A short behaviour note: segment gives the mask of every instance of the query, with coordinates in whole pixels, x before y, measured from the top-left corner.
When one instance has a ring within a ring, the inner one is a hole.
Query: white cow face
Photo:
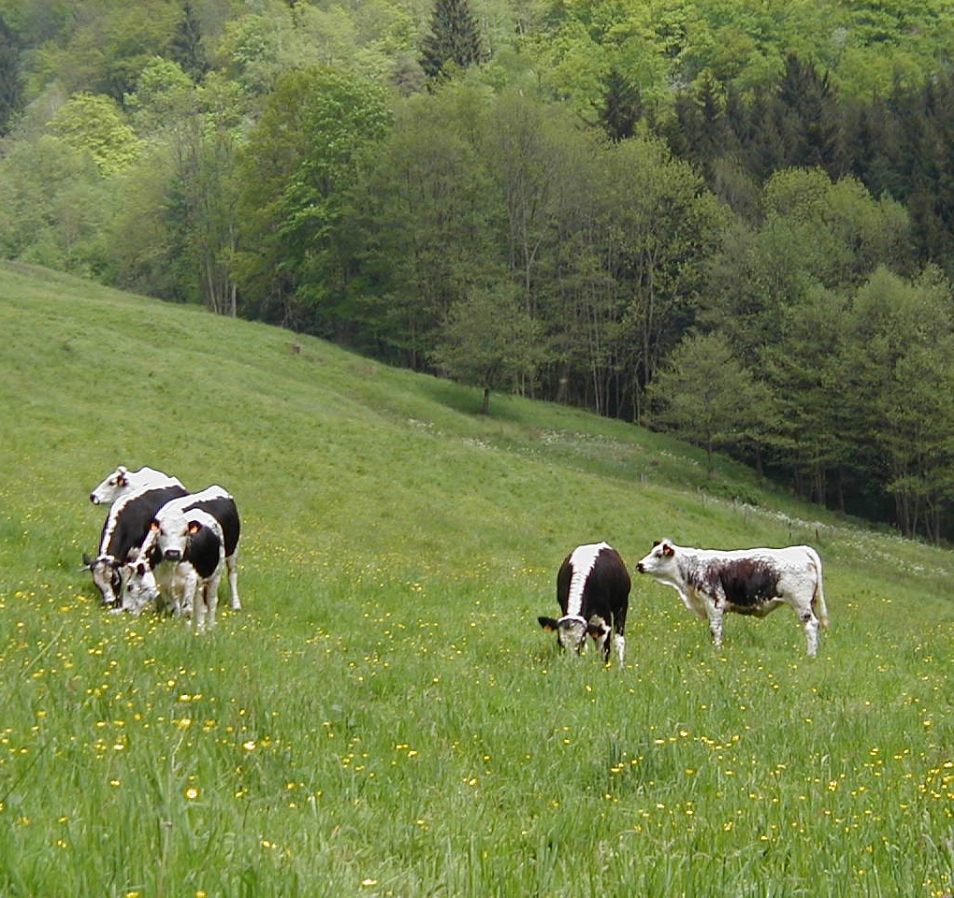
[[[162,515],[153,522],[151,529],[156,532],[156,543],[163,559],[169,561],[181,561],[186,557],[189,536],[196,526],[188,520],[185,514],[177,512]]]
[[[129,482],[127,468],[120,466],[90,493],[90,500],[94,505],[105,504],[111,504],[126,488]]]
[[[128,563],[124,567],[124,578],[123,609],[137,616],[149,605],[157,602],[160,592],[154,572],[145,560],[137,559]]]
[[[120,564],[112,555],[101,555],[94,559],[84,554],[84,566],[82,570],[90,570],[95,585],[100,591],[103,605],[113,605],[117,604],[121,595],[122,585],[122,578],[120,572]]]
[[[559,646],[564,649],[572,651],[578,654],[582,653],[587,636],[597,637],[604,634],[604,629],[593,623],[589,623],[582,617],[568,615],[558,620],[552,618],[542,617],[538,618],[540,624],[546,630],[556,632]]]
[[[666,539],[655,542],[651,552],[637,563],[636,568],[639,573],[646,573],[661,579],[671,579],[677,573],[676,556],[676,549],[671,540]]]

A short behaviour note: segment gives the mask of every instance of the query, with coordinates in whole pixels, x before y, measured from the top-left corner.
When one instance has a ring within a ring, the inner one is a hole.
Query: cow
[[[577,654],[582,653],[587,635],[598,642],[605,663],[609,664],[611,635],[614,631],[619,667],[624,665],[625,647],[624,631],[631,581],[626,566],[618,552],[605,542],[579,546],[569,553],[560,566],[557,577],[557,599],[563,616],[558,619],[541,616],[537,620],[545,630],[556,631],[560,648],[576,650]]]
[[[93,559],[84,553],[82,570],[89,570],[102,597],[102,605],[117,608],[121,598],[123,583],[122,568],[132,553],[137,553],[145,539],[156,512],[169,501],[187,495],[186,488],[174,484],[157,487],[149,486],[129,492],[114,501],[102,529],[97,556]]]
[[[169,567],[172,571],[173,588],[183,590],[180,600],[183,606],[191,606],[193,626],[199,632],[214,626],[218,599],[218,586],[226,564],[225,538],[222,527],[216,517],[198,507],[183,508],[166,506],[158,514],[155,523],[155,549],[162,560],[156,568]]]
[[[168,486],[184,486],[178,479],[150,467],[143,467],[136,471],[129,471],[123,466],[118,466],[114,472],[109,475],[96,487],[90,492],[90,501],[95,505],[111,504],[121,497],[132,492],[148,488],[156,488]]]
[[[708,620],[715,646],[722,646],[724,614],[731,612],[763,617],[783,604],[791,607],[802,623],[807,642],[808,656],[816,656],[819,627],[828,628],[829,622],[823,587],[822,563],[818,553],[811,547],[804,545],[781,548],[757,548],[729,551],[688,548],[677,545],[668,538],[654,543],[652,551],[635,566],[638,572],[650,575],[659,582],[674,588],[687,608],[701,618]]]
[[[190,538],[186,519],[195,512],[202,512],[215,520],[221,534],[224,563],[230,586],[230,605],[233,610],[241,610],[241,605],[237,583],[237,554],[240,536],[240,520],[234,498],[220,486],[213,485],[199,493],[184,496],[169,502],[158,511],[150,525],[150,531],[137,556],[127,563],[122,607],[138,614],[146,604],[163,594],[169,598],[175,613],[191,612],[191,597],[196,589],[196,575],[189,567],[196,567],[192,556],[198,549]]]

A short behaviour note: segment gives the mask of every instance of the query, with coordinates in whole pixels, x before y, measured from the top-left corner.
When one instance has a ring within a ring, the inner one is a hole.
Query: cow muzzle
[[[177,549],[168,549],[164,551],[163,557],[168,561],[180,561],[182,558],[182,554],[181,550]]]

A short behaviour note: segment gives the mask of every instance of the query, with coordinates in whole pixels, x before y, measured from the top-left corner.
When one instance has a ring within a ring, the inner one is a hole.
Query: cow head
[[[195,522],[190,521],[184,513],[177,511],[158,516],[151,524],[151,539],[155,539],[155,544],[162,559],[171,562],[177,562],[186,559],[188,554],[188,544],[190,534],[195,532]]]
[[[118,466],[116,470],[111,474],[90,493],[90,501],[95,505],[112,503],[127,486],[129,482],[128,477],[128,470],[123,466]]]
[[[156,603],[159,597],[160,592],[154,572],[144,557],[137,557],[127,562],[123,568],[123,575],[124,584],[122,598],[122,608],[137,616],[151,603]]]
[[[562,648],[575,651],[578,655],[582,652],[587,635],[597,639],[605,636],[606,626],[591,622],[580,616],[572,615],[567,615],[559,619],[555,619],[542,616],[537,618],[544,630],[557,632],[558,645]]]
[[[668,572],[675,570],[676,546],[670,539],[662,539],[654,542],[652,551],[637,563],[636,568],[639,573],[647,573],[657,577],[665,577]]]
[[[87,570],[91,572],[94,583],[101,593],[103,606],[116,606],[120,600],[122,588],[122,577],[120,571],[120,562],[111,555],[106,554],[98,556],[94,560],[84,553],[83,557],[84,565],[80,570]]]

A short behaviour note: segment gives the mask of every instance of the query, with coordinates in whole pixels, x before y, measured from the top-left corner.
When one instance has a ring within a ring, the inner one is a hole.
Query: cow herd
[[[89,494],[94,505],[110,506],[101,534],[97,555],[93,559],[84,554],[84,570],[89,570],[106,607],[139,615],[150,604],[158,610],[168,609],[177,615],[190,616],[197,631],[214,626],[219,582],[225,572],[229,583],[231,609],[241,609],[237,581],[237,554],[240,535],[240,520],[233,496],[217,484],[197,493],[190,493],[177,478],[148,467],[132,472],[120,466]]]
[[[120,466],[90,493],[92,504],[109,506],[95,559],[84,554],[84,570],[89,570],[106,607],[138,614],[150,606],[190,618],[198,631],[215,624],[218,586],[224,573],[228,578],[231,609],[240,610],[236,561],[241,525],[233,496],[217,484],[191,494],[178,479],[148,467],[132,472]],[[828,626],[820,556],[809,546],[721,551],[686,548],[664,538],[634,568],[675,589],[688,609],[708,622],[715,645],[722,646],[724,614],[731,612],[762,617],[783,604],[792,608],[802,625],[810,657],[817,653],[819,628]],[[589,636],[597,643],[605,663],[609,663],[613,643],[622,668],[625,655],[625,625],[631,586],[630,574],[619,552],[605,542],[577,546],[564,560],[557,573],[557,600],[563,616],[537,618],[544,629],[556,632],[560,647],[581,653]]]

